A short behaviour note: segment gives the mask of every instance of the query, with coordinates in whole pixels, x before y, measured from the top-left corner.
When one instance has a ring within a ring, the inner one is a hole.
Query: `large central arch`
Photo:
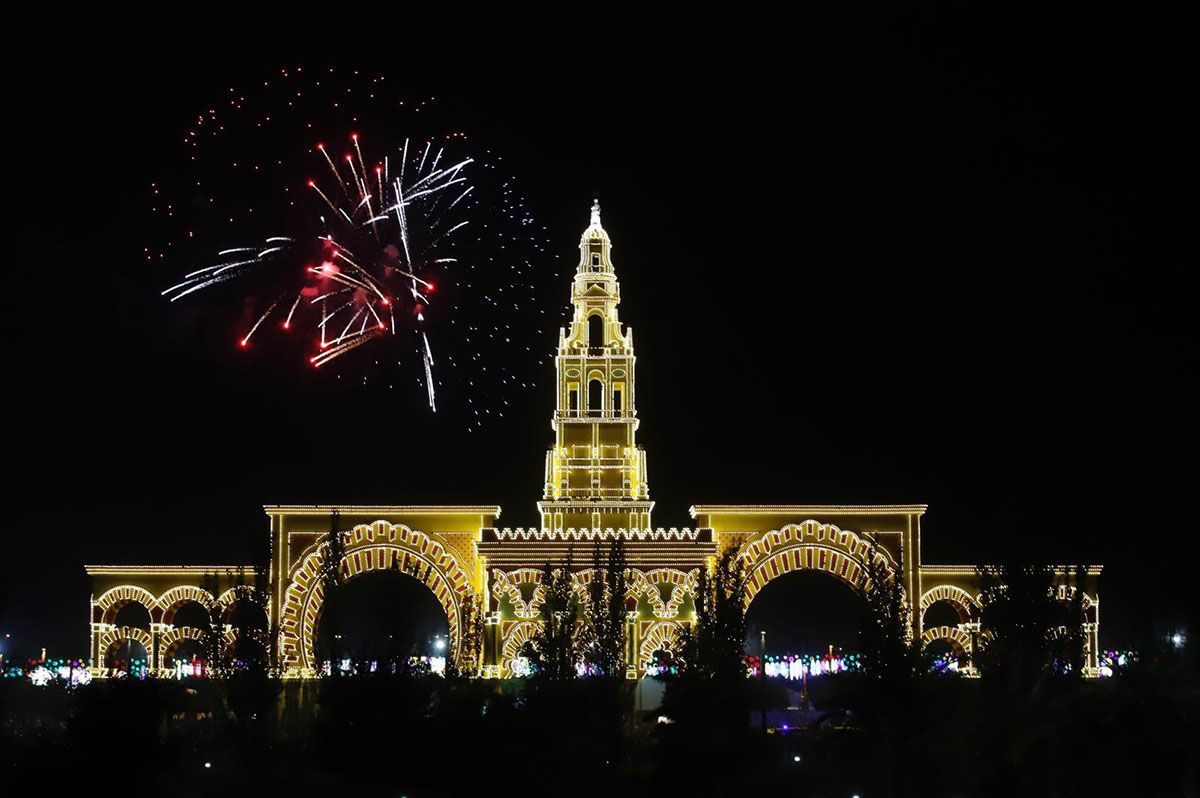
[[[369,525],[359,525],[345,535],[344,552],[340,565],[341,577],[347,580],[366,572],[397,569],[425,584],[438,600],[446,614],[449,632],[451,657],[458,659],[461,644],[460,611],[464,599],[472,593],[470,575],[452,552],[425,533],[381,520]],[[280,623],[282,661],[285,669],[311,672],[316,668],[315,632],[325,598],[321,573],[330,553],[329,541],[323,540],[307,549],[292,572],[283,602]]]
[[[743,604],[748,608],[756,595],[771,581],[787,573],[800,570],[817,570],[826,572],[846,583],[857,592],[862,593],[868,585],[868,558],[873,555],[889,574],[896,573],[896,563],[887,550],[854,532],[841,529],[831,524],[822,524],[814,520],[807,520],[799,524],[787,525],[776,531],[770,531],[746,543],[740,556],[745,564],[748,576]]]

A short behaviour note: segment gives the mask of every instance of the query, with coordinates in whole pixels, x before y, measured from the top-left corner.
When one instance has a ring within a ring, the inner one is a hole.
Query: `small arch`
[[[588,346],[594,348],[599,348],[605,346],[604,323],[603,315],[598,314],[594,314],[588,317]]]
[[[929,648],[936,643],[943,643],[948,644],[953,654],[960,664],[963,664],[972,648],[972,641],[969,633],[957,627],[939,626],[924,630],[921,637],[923,648]]]
[[[202,652],[207,645],[208,635],[204,630],[192,627],[176,627],[165,632],[161,637],[159,642],[160,652],[160,661],[164,667],[168,667],[183,645],[190,642],[198,645]]]
[[[221,614],[222,623],[235,628],[243,629],[266,630],[269,625],[269,608],[262,603],[251,588],[238,588],[236,592],[228,591],[222,597],[221,605],[222,609]]]
[[[144,659],[148,668],[152,665],[150,661],[153,648],[153,637],[149,631],[137,628],[123,627],[116,627],[107,631],[101,636],[98,647],[101,660],[99,664],[101,668],[112,667],[111,663],[116,659],[120,659],[121,647],[128,645],[130,650],[129,659]]]
[[[514,660],[520,656],[521,650],[525,643],[532,639],[537,633],[539,626],[538,622],[526,620],[517,623],[511,627],[505,635],[501,656],[501,663],[504,675],[511,676],[514,672]]]
[[[677,655],[682,636],[682,627],[674,621],[660,621],[651,626],[643,637],[639,649],[638,665],[639,672],[644,673],[653,663],[655,652],[662,651]]]
[[[543,575],[541,570],[530,568],[519,568],[508,573],[498,569],[493,569],[492,574],[491,591],[493,596],[499,598],[507,598],[513,607],[514,613],[518,618],[529,619],[536,619],[545,600],[545,590],[541,583]]]
[[[149,612],[157,606],[157,600],[155,596],[144,588],[132,585],[122,585],[108,590],[95,600],[94,605],[101,609],[101,621],[107,624],[114,624],[117,612],[128,603],[135,602],[142,605]]]
[[[938,585],[924,592],[919,600],[919,608],[922,621],[922,625],[939,626],[947,619],[937,617],[938,613],[932,618],[930,623],[926,624],[925,617],[927,612],[936,605],[941,604],[949,605],[958,615],[958,623],[968,623],[981,606],[977,598],[963,588],[953,585]]]
[[[214,604],[214,597],[204,589],[193,585],[179,585],[165,592],[157,598],[157,603],[163,612],[162,622],[169,625],[175,624],[175,615],[188,604],[198,604],[207,611]],[[186,623],[180,625],[195,625]]]
[[[626,598],[633,598],[635,603],[633,609],[637,609],[639,600],[644,597],[655,617],[666,617],[670,615],[660,590],[657,585],[650,582],[646,573],[639,570],[631,570],[629,579],[627,583]]]
[[[699,569],[683,570],[671,568],[657,568],[646,573],[646,578],[649,583],[657,588],[657,602],[651,601],[655,606],[655,613],[657,617],[669,618],[677,615],[681,606],[689,596],[694,597],[698,587]]]
[[[258,597],[254,588],[248,585],[236,585],[221,593],[216,600],[216,604],[220,609],[220,614],[223,623],[229,623],[232,616],[242,604],[247,603],[259,605]]]

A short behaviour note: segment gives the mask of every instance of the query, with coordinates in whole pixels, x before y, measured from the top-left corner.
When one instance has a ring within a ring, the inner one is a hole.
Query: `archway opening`
[[[200,629],[207,629],[211,621],[209,610],[198,602],[188,601],[179,606],[175,611],[169,622],[173,627],[190,627]]]
[[[605,345],[604,338],[604,321],[602,315],[596,314],[588,317],[588,345],[592,348],[600,348]]]
[[[241,631],[265,632],[269,626],[265,608],[261,605],[251,600],[243,598],[233,602],[226,612],[225,622],[235,629]]]
[[[859,647],[859,631],[866,608],[861,595],[847,583],[824,571],[800,570],[784,574],[765,585],[755,596],[747,612],[747,636],[744,649],[753,659],[766,654],[767,673],[794,680],[804,675],[798,662],[807,662],[810,673],[838,671],[852,666]]]
[[[426,585],[410,575],[395,570],[380,570],[361,574],[340,585],[324,602],[317,625],[315,643],[317,661],[342,670],[373,671],[384,665],[392,669],[418,663],[426,664],[435,672],[443,666],[450,647],[448,619],[442,605]]]
[[[136,601],[130,601],[120,608],[114,616],[114,625],[118,627],[127,627],[143,629],[148,631],[151,627],[151,616],[148,608]]]
[[[603,385],[601,381],[597,379],[592,379],[588,385],[588,410],[598,412],[603,410]]]
[[[930,658],[932,669],[937,672],[955,672],[968,664],[960,651],[948,639],[938,639],[932,641],[925,646],[925,652]]]
[[[204,641],[195,639],[184,639],[174,646],[172,650],[162,652],[161,667],[170,669],[177,678],[206,675],[207,669],[206,665],[209,653]]]
[[[226,654],[227,663],[235,668],[243,669],[266,664],[267,656],[267,650],[263,641],[250,632],[241,632],[233,640]]]
[[[107,652],[106,665],[116,678],[145,678],[149,664],[149,655],[144,645],[136,640],[126,638],[113,643]]]
[[[955,627],[964,622],[958,607],[946,600],[940,600],[932,603],[925,611],[922,617],[922,627],[926,629],[943,626]]]

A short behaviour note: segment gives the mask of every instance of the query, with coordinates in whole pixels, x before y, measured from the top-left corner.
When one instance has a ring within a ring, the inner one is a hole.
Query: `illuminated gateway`
[[[572,562],[572,577],[581,590],[593,577],[593,548],[623,538],[629,567],[627,661],[631,677],[641,673],[658,652],[670,651],[693,616],[693,597],[700,569],[713,566],[718,552],[737,546],[751,575],[745,599],[747,605],[768,582],[795,570],[821,570],[861,590],[865,577],[865,560],[874,550],[898,576],[913,605],[911,634],[929,644],[943,640],[960,658],[970,652],[978,635],[979,588],[974,565],[925,565],[921,559],[921,519],[926,506],[694,505],[694,529],[652,528],[646,454],[635,438],[638,427],[633,334],[619,319],[620,289],[611,259],[611,243],[595,203],[579,245],[581,255],[570,293],[575,315],[558,340],[554,442],[546,456],[540,528],[497,528],[500,506],[266,506],[273,551],[266,608],[284,676],[300,678],[316,676],[315,639],[323,602],[322,573],[335,517],[344,542],[341,572],[346,580],[368,571],[398,567],[422,581],[443,605],[448,622],[451,654],[462,669],[492,678],[512,675],[522,645],[538,627],[543,565]],[[116,652],[133,641],[144,647],[149,668],[164,671],[183,641],[203,641],[209,631],[174,623],[180,607],[197,602],[225,623],[214,628],[232,645],[237,633],[230,622],[235,606],[256,588],[243,576],[252,566],[104,566],[86,566],[93,583],[91,606],[91,657],[95,676],[108,675]],[[1095,669],[1098,646],[1098,567],[1092,567],[1084,586],[1088,670]],[[152,619],[148,629],[116,625],[119,611],[130,602],[142,603]],[[958,624],[927,626],[923,622],[929,607],[944,603],[956,610]],[[1066,595],[1077,588],[1063,568],[1060,590]]]

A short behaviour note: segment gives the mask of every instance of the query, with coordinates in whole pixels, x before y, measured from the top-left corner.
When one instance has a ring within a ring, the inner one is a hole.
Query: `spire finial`
[[[600,218],[600,206],[598,198],[594,198],[591,208],[591,224],[598,227],[601,223]]]

